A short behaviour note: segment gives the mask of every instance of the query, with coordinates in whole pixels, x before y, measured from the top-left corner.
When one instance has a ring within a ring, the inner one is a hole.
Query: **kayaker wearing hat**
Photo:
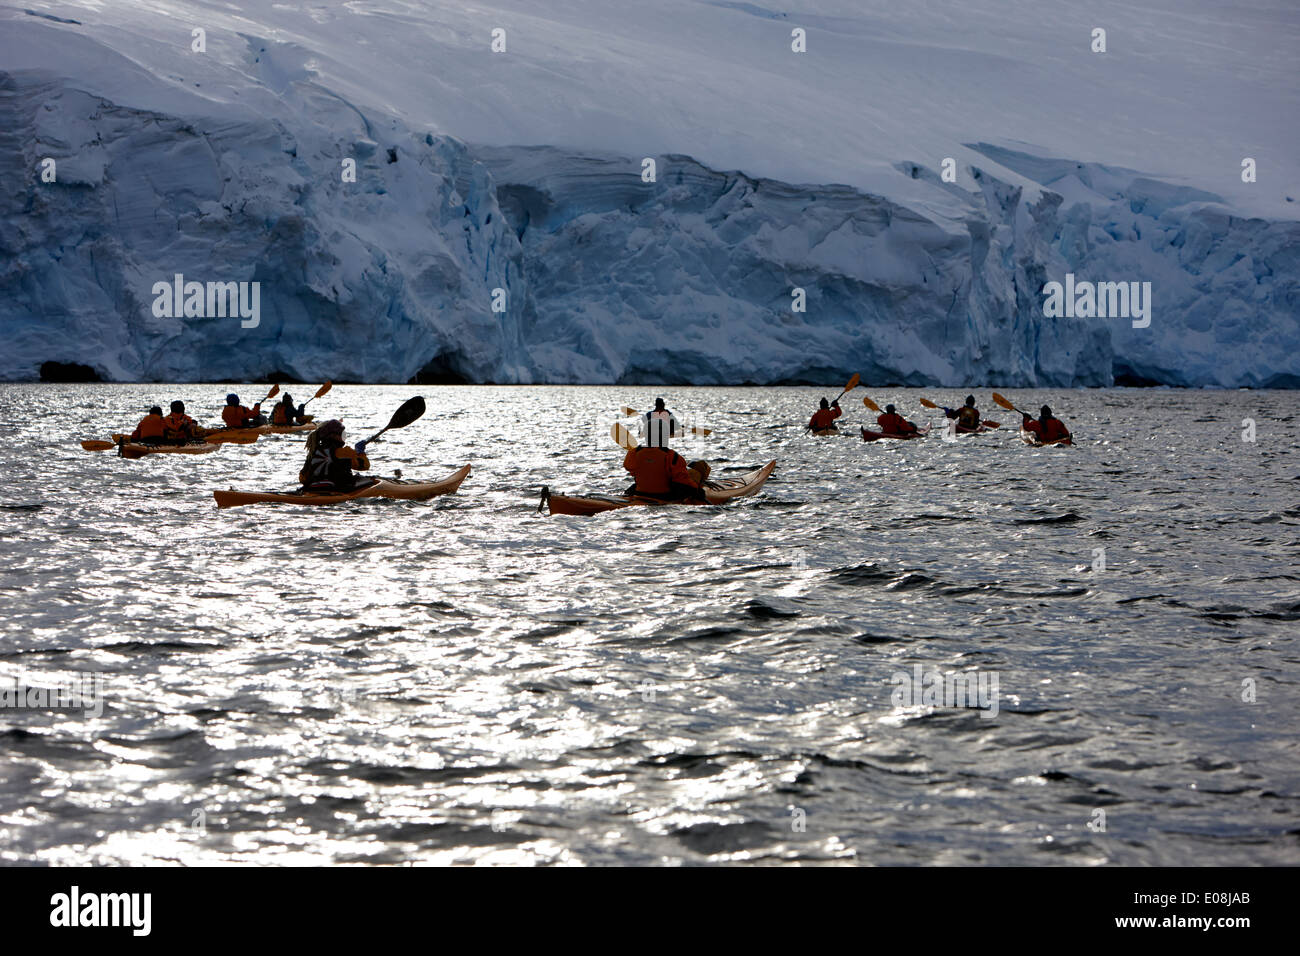
[[[162,442],[165,434],[165,422],[160,405],[151,407],[148,414],[136,427],[129,438],[133,442],[142,442],[148,444],[157,444]]]
[[[163,441],[169,444],[183,444],[193,441],[201,440],[203,435],[196,422],[185,413],[185,407],[182,401],[177,400],[170,403],[170,414],[163,419]]]
[[[815,432],[837,429],[833,421],[842,414],[839,404],[838,399],[830,403],[823,397],[820,401],[820,409],[814,413],[809,423],[808,428]]]
[[[299,476],[305,491],[333,490],[346,491],[354,489],[357,483],[357,478],[353,471],[365,471],[371,467],[365,452],[367,441],[358,442],[354,449],[344,443],[344,426],[340,420],[331,420],[324,423],[309,435],[307,441],[307,458]]]
[[[1071,434],[1063,422],[1053,416],[1049,406],[1045,405],[1040,408],[1040,417],[1036,420],[1026,413],[1021,412],[1023,420],[1022,429],[1033,434],[1040,442],[1047,443],[1072,438]]]
[[[967,431],[977,431],[981,425],[981,416],[975,405],[975,399],[973,395],[968,395],[962,408],[955,410],[944,407],[946,417],[957,420],[958,427]]]
[[[669,448],[667,433],[671,427],[669,420],[650,418],[647,423],[646,443],[628,451],[622,466],[634,477],[634,484],[626,493],[668,501],[679,500],[705,500],[701,488],[710,471],[708,464],[702,461],[687,464],[679,454]]]
[[[271,418],[271,424],[278,426],[290,426],[305,423],[303,418],[305,407],[305,403],[296,407],[290,394],[285,393],[282,399],[273,408]]]
[[[266,424],[266,418],[260,412],[260,401],[251,409],[242,406],[237,394],[231,393],[226,396],[226,405],[223,409],[221,415],[226,428],[233,429],[256,427]]]
[[[898,415],[893,404],[887,404],[884,413],[877,417],[877,422],[883,434],[896,435],[912,434],[918,432],[918,426]]]
[[[668,437],[675,437],[677,429],[677,421],[671,411],[667,410],[663,398],[656,398],[653,410],[646,413],[644,417],[646,421],[647,435],[654,421],[662,421],[667,423],[668,429]]]

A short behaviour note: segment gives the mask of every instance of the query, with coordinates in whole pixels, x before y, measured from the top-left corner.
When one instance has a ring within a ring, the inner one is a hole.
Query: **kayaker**
[[[814,413],[809,423],[808,428],[815,432],[835,428],[834,420],[842,414],[838,399],[830,403],[823,397],[820,401],[820,409]]]
[[[296,406],[293,402],[291,395],[286,392],[282,399],[273,408],[271,418],[271,424],[278,426],[289,426],[303,424],[305,404]]]
[[[260,412],[260,401],[251,410],[241,405],[237,394],[231,393],[226,396],[227,403],[222,412],[222,418],[226,428],[233,429],[256,427],[266,424],[266,418]]]
[[[1047,443],[1072,438],[1071,434],[1063,422],[1053,416],[1049,406],[1045,405],[1040,408],[1040,417],[1036,420],[1026,413],[1022,412],[1022,429],[1033,434],[1040,442]]]
[[[916,425],[897,414],[893,404],[887,404],[884,413],[877,417],[877,422],[883,434],[896,435],[913,434],[919,430]]]
[[[156,405],[151,407],[148,414],[136,427],[129,438],[133,442],[140,442],[148,444],[156,444],[161,442],[165,436],[166,421],[163,417],[161,407]]]
[[[354,449],[344,443],[344,426],[340,420],[331,420],[324,423],[309,435],[307,440],[308,452],[306,462],[298,475],[305,491],[335,490],[346,491],[356,487],[357,478],[353,471],[365,471],[371,467],[365,452],[367,441],[358,442]]]
[[[677,426],[677,421],[674,415],[665,406],[663,398],[656,398],[654,409],[644,414],[647,437],[651,434],[655,422],[667,422],[668,437],[675,437]],[[663,425],[659,427],[656,432],[661,433]]]
[[[951,419],[956,419],[958,427],[968,431],[975,431],[979,429],[982,423],[979,411],[975,406],[975,399],[973,395],[968,395],[962,408],[955,410],[944,407],[945,416]]]
[[[163,419],[163,442],[170,444],[185,444],[189,442],[201,440],[203,435],[197,423],[185,413],[185,407],[183,401],[177,400],[170,403],[170,414]]]
[[[647,443],[629,451],[622,465],[634,478],[634,483],[626,493],[668,501],[683,500],[705,500],[700,487],[710,471],[706,462],[694,462],[689,466],[679,454],[667,447],[666,438],[661,434],[665,426],[652,421]]]

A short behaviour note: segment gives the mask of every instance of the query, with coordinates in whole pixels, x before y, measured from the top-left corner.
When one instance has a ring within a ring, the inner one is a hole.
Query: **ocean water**
[[[346,421],[352,440],[378,430],[410,394],[427,397],[426,417],[371,447],[376,473],[432,478],[473,463],[459,494],[424,502],[363,501],[324,509],[266,505],[217,511],[213,489],[288,489],[304,457],[301,436],[270,437],[201,457],[155,456],[134,462],[82,451],[76,441],[131,427],[149,405],[181,397],[201,421],[214,422],[227,386],[0,385],[0,426],[9,474],[0,496],[0,687],[97,688],[79,707],[0,707],[0,862],[11,864],[698,864],[705,863],[1098,865],[1300,863],[1300,447],[1297,392],[1110,390],[1004,393],[1031,409],[1047,399],[1081,439],[1075,448],[1032,449],[1017,441],[1014,416],[976,394],[1001,430],[956,441],[862,443],[863,393],[925,422],[918,397],[958,404],[965,392],[862,388],[845,399],[845,434],[813,439],[801,431],[823,390],[805,388],[337,387],[311,409]],[[680,417],[716,430],[679,450],[733,476],[774,458],[778,469],[759,495],[721,508],[640,508],[586,518],[538,514],[539,490],[617,492],[628,482],[607,431],[624,403],[646,408],[661,393]]]

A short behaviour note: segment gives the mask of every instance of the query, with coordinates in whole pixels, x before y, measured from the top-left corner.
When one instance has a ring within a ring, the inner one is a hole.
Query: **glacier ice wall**
[[[899,163],[900,172],[961,199],[965,215],[929,214],[840,185],[800,186],[711,170],[685,156],[659,157],[657,183],[642,183],[639,161],[571,154],[550,147],[478,149],[493,173],[500,203],[522,241],[526,284],[536,306],[524,333],[541,380],[652,383],[822,382],[861,371],[866,381],[907,384],[1104,385],[1144,381],[1191,385],[1295,387],[1300,381],[1300,224],[1234,217],[1213,195],[1155,182],[1131,171],[1033,156],[976,144],[989,163],[970,172],[977,189],[963,190],[917,164]],[[1050,319],[1043,316],[1043,285],[1073,272],[1080,281],[1152,281],[1151,327],[1140,329],[1124,318]],[[806,290],[807,311],[792,311],[791,291]]]
[[[389,118],[369,116],[319,89],[303,89],[302,120],[290,128],[279,118],[177,115],[121,106],[56,79],[0,75],[0,179],[24,185],[0,196],[0,379],[31,378],[43,360],[84,363],[109,380],[228,381],[279,373],[309,379],[405,381],[421,372],[471,380],[528,381],[529,369],[511,364],[520,357],[522,249],[500,216],[488,172],[454,139],[410,132]],[[259,281],[260,324],[246,329],[238,318],[155,318],[153,286],[180,273],[190,282]],[[343,158],[357,161],[357,184],[343,182]],[[56,181],[40,182],[40,162],[55,159]],[[492,289],[505,290],[506,312],[490,310]]]
[[[5,19],[7,56],[29,47],[28,65],[0,72],[0,345],[0,380],[33,379],[43,361],[80,363],[113,380],[241,380],[279,374],[310,380],[406,381],[414,376],[493,382],[822,382],[860,371],[868,382],[1069,386],[1148,381],[1182,385],[1300,387],[1300,225],[1292,219],[1245,218],[1220,196],[1121,168],[981,143],[966,144],[960,183],[946,183],[925,163],[900,159],[880,192],[837,184],[797,184],[716,169],[687,155],[659,155],[657,182],[642,182],[640,158],[574,148],[470,145],[411,125],[404,109],[355,103],[327,85],[311,50],[245,35],[201,80],[225,84],[210,96],[197,79],[172,74],[154,45],[152,71],[105,46],[114,36]],[[1069,273],[1089,281],[1151,281],[1155,304],[1150,328],[1136,329],[1125,319],[1047,319],[1040,290]],[[159,318],[152,315],[153,285],[178,273],[193,281],[259,281],[262,323],[250,330],[231,318]],[[57,181],[41,182],[40,162],[56,160]],[[806,290],[807,311],[791,311],[792,289]],[[342,181],[343,160],[357,162],[357,183]],[[500,289],[505,311],[493,312],[492,293]],[[33,68],[58,53],[59,69]]]

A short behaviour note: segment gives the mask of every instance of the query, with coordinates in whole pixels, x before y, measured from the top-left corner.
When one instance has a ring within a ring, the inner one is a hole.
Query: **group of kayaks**
[[[262,492],[219,490],[212,493],[219,509],[262,503],[320,506],[372,498],[421,501],[456,492],[472,470],[467,463],[440,480],[428,481],[402,480],[400,470],[395,477],[362,478],[354,487],[336,491],[295,490]],[[673,501],[631,493],[574,495],[552,493],[546,485],[538,510],[548,509],[550,514],[585,516],[632,507],[680,504],[715,506],[758,493],[778,465],[774,459],[737,477],[705,480],[699,488],[700,496],[690,500]],[[312,420],[294,424],[208,430],[201,441],[185,444],[144,444],[131,441],[128,435],[114,434],[111,442],[89,440],[81,443],[88,451],[117,448],[121,457],[136,458],[158,454],[206,454],[217,451],[223,444],[251,444],[264,435],[311,433],[319,425]],[[388,429],[401,428],[421,417],[425,410],[424,398],[416,396],[403,404],[383,430],[366,442],[376,441]],[[933,430],[928,423],[913,432],[898,433],[860,428],[863,441],[910,440],[924,437]],[[622,424],[615,424],[610,433],[616,443],[630,451],[636,447],[636,440]],[[1000,423],[980,421],[975,428],[955,428],[960,435],[994,431]],[[1071,444],[1071,438],[1044,443],[1033,432],[1021,429],[1020,437],[1028,444]],[[686,430],[708,436],[710,429],[692,428]],[[858,384],[856,375],[841,396]],[[870,399],[864,399],[865,406],[880,411]],[[995,393],[994,398],[1009,408],[1011,404]],[[624,414],[636,414],[634,409],[624,408]],[[822,433],[840,433],[836,430],[818,430]],[[938,408],[922,398],[923,405]]]
[[[990,432],[1001,428],[1001,422],[980,419],[972,396],[967,399],[969,407],[955,411],[939,405],[925,398],[918,400],[927,409],[942,410],[950,421],[944,430],[946,434],[957,436],[972,435]],[[999,406],[1021,414],[1026,425],[1018,429],[1021,442],[1034,447],[1057,446],[1069,446],[1073,444],[1073,438],[1059,421],[1053,419],[1049,423],[1059,431],[1054,437],[1044,440],[1040,422],[1037,426],[1028,414],[1021,412],[1007,399],[994,391],[993,400]],[[888,405],[880,421],[894,424],[898,430],[871,429],[861,425],[860,434],[864,443],[887,440],[904,441],[922,438],[931,433],[932,427],[929,423],[918,427],[894,414],[894,405]],[[829,403],[823,398],[821,411],[810,422],[807,430],[816,437],[842,434],[831,419],[841,414],[838,405],[839,399],[860,384],[856,374],[849,381],[837,399]],[[879,414],[883,410],[868,397],[863,397],[863,405]],[[1050,410],[1044,405],[1043,414],[1050,415]]]

